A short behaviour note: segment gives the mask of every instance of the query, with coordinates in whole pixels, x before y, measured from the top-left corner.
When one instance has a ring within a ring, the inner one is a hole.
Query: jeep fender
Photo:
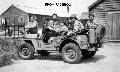
[[[37,40],[33,39],[24,39],[22,40],[21,40],[20,44],[22,44],[26,42],[27,43],[28,43],[36,49],[37,47],[38,49],[38,45],[36,44],[38,44]]]
[[[73,39],[65,39],[67,40],[63,40],[60,44],[59,51],[59,53],[61,53],[64,46],[69,43],[74,43],[78,45],[79,47],[79,44]]]
[[[61,52],[63,47],[64,47],[64,45],[71,42],[72,43],[74,43],[78,45],[80,49],[87,49],[88,41],[88,39],[86,35],[77,35],[76,38],[73,38],[67,39],[61,42],[59,49],[59,52]]]
[[[88,47],[88,39],[86,35],[78,35],[77,34],[76,39],[75,41],[80,45],[78,46],[82,49],[87,49]]]

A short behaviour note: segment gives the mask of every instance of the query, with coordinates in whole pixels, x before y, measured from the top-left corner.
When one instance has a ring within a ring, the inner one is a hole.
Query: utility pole
[[[69,6],[67,6],[67,11],[69,15]]]

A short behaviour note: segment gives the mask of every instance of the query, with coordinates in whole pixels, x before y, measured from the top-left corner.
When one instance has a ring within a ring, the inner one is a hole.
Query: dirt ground
[[[0,68],[0,72],[120,72],[120,43],[107,43],[103,46],[105,47],[100,49],[99,50],[93,58],[85,59],[84,57],[82,60],[79,64],[71,64],[65,63],[63,62],[61,57],[55,56],[48,57],[46,58],[42,58],[38,56],[33,60],[23,60],[15,61],[15,63],[11,65],[2,67]]]

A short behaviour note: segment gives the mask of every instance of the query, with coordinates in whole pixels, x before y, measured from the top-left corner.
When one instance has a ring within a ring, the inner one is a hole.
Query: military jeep
[[[38,30],[42,33],[38,35],[39,34],[25,34],[26,37],[22,38],[18,38],[20,39],[17,51],[17,56],[18,54],[19,58],[26,60],[31,59],[34,57],[35,52],[36,52],[42,56],[47,56],[51,53],[60,53],[64,61],[65,62],[73,64],[78,63],[80,62],[82,57],[87,57],[85,58],[93,57],[98,49],[98,48],[102,47],[101,46],[98,42],[93,44],[89,43],[89,29],[84,29],[80,31],[70,33],[70,34],[65,33],[67,32],[61,33],[55,33],[55,32],[50,30],[47,28],[44,27],[40,30]],[[49,43],[46,41],[49,40],[51,36],[54,37],[54,40]],[[53,35],[55,36],[52,36]]]

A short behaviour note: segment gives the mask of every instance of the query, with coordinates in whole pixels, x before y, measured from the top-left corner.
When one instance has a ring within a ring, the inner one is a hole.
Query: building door
[[[110,15],[111,17],[111,21],[110,19],[111,25],[111,39],[114,40],[120,40],[120,13],[114,13]]]

